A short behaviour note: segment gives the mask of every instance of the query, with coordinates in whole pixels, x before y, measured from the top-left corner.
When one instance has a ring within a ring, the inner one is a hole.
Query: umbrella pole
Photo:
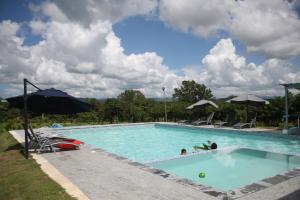
[[[27,87],[27,83],[28,83],[34,87],[39,90],[42,90],[36,86],[32,83],[30,82],[26,79],[24,79],[24,127],[25,137],[24,154],[26,159],[28,159],[28,155],[29,155],[28,151],[29,147],[28,138],[29,133],[28,132],[28,102]]]
[[[286,85],[285,88],[285,120],[284,129],[288,130],[288,118],[289,117],[288,110],[288,89]]]
[[[28,119],[27,102],[27,79],[24,79],[24,125],[25,137],[24,154],[26,159],[28,159],[28,145],[29,147],[28,142]]]
[[[246,124],[248,121],[248,114],[249,108],[249,104],[247,104],[246,117]]]

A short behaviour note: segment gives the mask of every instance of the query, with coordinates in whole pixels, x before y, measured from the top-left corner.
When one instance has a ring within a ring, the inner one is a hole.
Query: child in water
[[[209,140],[208,139],[207,144],[203,143],[203,146],[195,146],[193,147],[195,151],[196,150],[200,150],[198,149],[205,150],[212,150],[217,149],[217,144]]]
[[[186,149],[181,149],[181,154],[179,155],[186,155],[187,153]]]

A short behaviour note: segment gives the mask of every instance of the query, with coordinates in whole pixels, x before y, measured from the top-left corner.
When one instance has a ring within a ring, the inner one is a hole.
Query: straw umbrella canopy
[[[202,99],[202,100],[199,101],[187,107],[186,109],[190,110],[196,108],[196,107],[205,106],[209,105],[213,107],[218,108],[218,105],[211,101]]]
[[[201,100],[200,100],[197,102],[191,105],[186,108],[188,110],[193,110],[194,108],[203,107],[204,107],[204,111],[206,107],[209,106],[216,108],[218,108],[218,105],[213,102],[208,100],[203,99]]]
[[[250,94],[245,94],[238,96],[227,101],[229,103],[245,105],[247,106],[247,121],[248,119],[248,106],[259,106],[267,104],[269,104],[269,101],[263,99],[254,95]]]

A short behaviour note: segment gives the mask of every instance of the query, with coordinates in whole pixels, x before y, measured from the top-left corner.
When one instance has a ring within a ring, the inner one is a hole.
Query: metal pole
[[[164,93],[164,97],[165,111],[165,122],[167,122],[167,113],[166,100],[165,87],[162,87],[162,89]]]
[[[285,127],[284,127],[287,131],[288,129],[288,114],[289,116],[288,111],[288,88],[289,87],[285,86]]]
[[[249,104],[247,103],[246,117],[246,123],[248,123],[248,116],[249,108]]]
[[[27,79],[24,79],[24,127],[25,135],[25,139],[24,154],[26,159],[28,159],[28,120],[27,103]]]

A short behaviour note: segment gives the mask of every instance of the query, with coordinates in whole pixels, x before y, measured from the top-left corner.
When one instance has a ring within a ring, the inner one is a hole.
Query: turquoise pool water
[[[300,166],[300,157],[275,153],[271,153],[263,151],[247,149],[239,149],[228,153],[222,152],[210,153],[202,155],[197,155],[153,163],[149,164],[154,167],[176,175],[180,177],[189,179],[197,183],[210,186],[225,191],[240,187],[257,181],[267,177],[273,176],[275,175],[294,168]],[[200,171],[205,173],[205,178],[199,178]]]
[[[147,125],[139,125],[117,126],[94,128],[89,128],[66,130],[63,133],[68,137],[78,139],[95,148],[100,148],[112,153],[129,158],[131,160],[140,162],[166,171],[177,176],[189,179],[195,182],[214,187],[225,191],[261,180],[296,167],[300,166],[300,161],[299,156],[294,155],[300,155],[300,141],[295,139],[262,136],[245,134],[245,132],[211,129],[181,127],[153,124]],[[177,158],[169,160],[171,158],[178,157],[182,148],[187,149],[188,154],[192,154],[194,145],[201,145],[208,140],[211,140],[218,144],[218,151],[215,153],[210,153]],[[206,177],[199,179],[198,174],[202,171],[206,173]],[[227,151],[233,147],[238,150]],[[154,162],[158,160],[164,160],[166,161]]]
[[[165,159],[179,155],[182,148],[186,148],[188,153],[192,153],[194,145],[200,145],[208,140],[212,140],[218,144],[218,148],[223,148],[235,146],[246,148],[265,150],[280,152],[287,154],[300,154],[300,140],[294,140],[251,135],[246,135],[237,131],[235,133],[228,133],[228,131],[185,128],[180,128],[171,126],[157,125],[149,124],[151,125],[144,125],[122,126],[96,128],[74,129],[70,131],[65,131],[64,134],[69,137],[78,139],[94,147],[98,147],[110,152],[126,157],[134,161],[142,162]]]

